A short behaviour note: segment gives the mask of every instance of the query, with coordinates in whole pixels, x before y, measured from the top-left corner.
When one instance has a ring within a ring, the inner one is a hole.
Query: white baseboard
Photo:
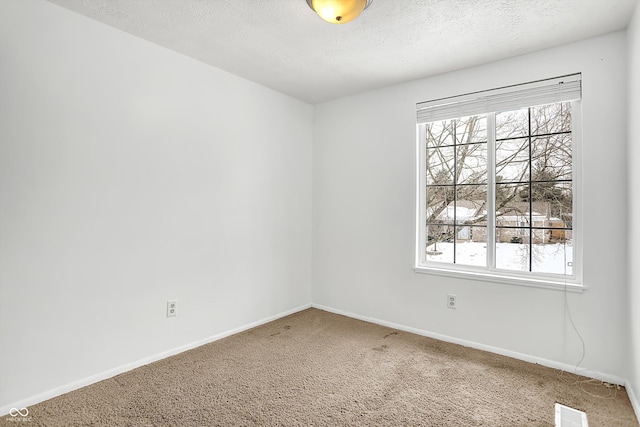
[[[244,331],[312,307],[310,303],[305,305],[265,318],[219,334],[175,348],[120,366],[99,373],[55,388],[19,401],[14,402],[7,405],[0,406],[0,417],[10,413],[12,408],[21,409],[78,389],[115,376],[134,369],[154,362],[186,351],[221,339]]]
[[[636,415],[636,417],[640,423],[640,402],[637,397],[633,389],[633,387],[628,381],[626,382],[625,383],[625,388],[628,396]]]
[[[356,319],[431,338],[476,349],[490,352],[560,370],[584,376],[606,382],[611,384],[624,385],[627,383],[623,378],[616,376],[582,368],[576,369],[575,366],[508,350],[444,335],[382,320],[361,315],[317,304],[312,304],[312,307],[322,310]]]

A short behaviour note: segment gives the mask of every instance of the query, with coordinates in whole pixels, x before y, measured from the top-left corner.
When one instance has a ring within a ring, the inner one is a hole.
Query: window
[[[548,287],[580,287],[579,213],[576,209],[578,199],[581,75],[563,77],[417,104],[418,130],[418,193],[416,270],[444,274],[474,275],[479,278]]]

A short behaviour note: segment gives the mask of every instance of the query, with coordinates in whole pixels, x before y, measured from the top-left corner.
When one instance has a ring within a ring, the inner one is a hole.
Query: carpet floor
[[[444,342],[314,309],[308,309],[255,328],[136,369],[30,407],[25,423],[16,423],[18,417],[2,416],[1,425],[65,426],[553,426],[555,402],[587,412],[589,426],[639,426],[624,388],[498,355]]]

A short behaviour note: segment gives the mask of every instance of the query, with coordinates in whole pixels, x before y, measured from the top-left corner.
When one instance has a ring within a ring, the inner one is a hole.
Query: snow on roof
[[[453,221],[455,217],[458,222],[474,221],[488,214],[484,208],[484,201],[479,201],[459,200],[449,204],[437,217],[438,220],[445,221]],[[531,212],[527,211],[519,211],[516,207],[529,207],[529,203],[514,203],[515,206],[505,206],[504,213],[498,210],[496,213],[500,220],[504,221],[523,222],[527,221],[530,217],[536,222],[545,220],[556,221],[563,221],[557,217],[547,218],[546,214],[535,211]],[[533,207],[538,208],[545,208],[546,202],[536,202]],[[434,210],[429,207],[428,214],[429,216]]]

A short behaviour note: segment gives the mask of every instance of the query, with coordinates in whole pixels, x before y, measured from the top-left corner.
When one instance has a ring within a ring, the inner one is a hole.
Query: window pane
[[[556,188],[560,189],[558,198],[551,203],[550,208],[550,212],[553,218],[559,218],[566,228],[573,228],[573,187],[571,182],[556,184]]]
[[[515,138],[529,135],[528,111],[527,107],[522,109],[511,111],[501,112],[496,114],[496,139]]]
[[[537,181],[563,180],[572,179],[572,141],[570,133],[534,138],[532,140],[532,163],[533,175],[532,180]]]
[[[573,247],[566,242],[558,243],[536,244],[532,245],[532,271],[538,273],[548,273],[568,275],[572,275],[573,257]]]
[[[457,224],[474,224],[483,219],[485,225],[486,223],[486,211],[487,185],[472,185],[470,186],[460,186],[456,187],[456,199],[455,218]]]
[[[481,116],[473,116],[461,118],[456,121],[456,142],[459,144],[465,144],[477,142],[487,142],[486,115]]]
[[[532,135],[538,135],[562,132],[571,132],[571,106],[569,102],[565,102],[532,107],[531,110],[531,117]]]
[[[529,138],[522,138],[513,140],[501,141],[496,141],[496,173],[497,181],[506,182],[525,182],[529,180]]]
[[[548,219],[555,218],[559,221],[566,221],[566,217],[572,215],[572,185],[570,182],[566,183],[560,183],[551,182],[547,183],[532,183],[532,197],[534,201],[533,205],[536,212],[546,215]]]
[[[457,170],[457,184],[474,184],[487,182],[487,143],[482,143],[478,144],[467,144],[456,146]]]
[[[515,271],[530,271],[530,255],[529,257],[530,246],[528,243],[529,237],[528,233],[530,229],[506,228],[498,228],[496,231],[498,235],[496,246],[496,267],[500,269]]]
[[[431,261],[447,263],[454,263],[453,226],[441,224],[429,224],[427,227],[427,244],[426,257],[427,261]]]
[[[486,266],[487,260],[486,227],[467,226],[456,227],[456,264],[472,265],[479,266]]]
[[[521,222],[525,222],[527,227],[529,224],[529,217],[530,205],[528,201],[530,188],[529,184],[496,184],[496,226],[521,226]]]
[[[427,223],[442,222],[453,224],[453,216],[454,186],[436,186],[434,187],[427,187]]]
[[[454,138],[455,120],[448,120],[446,121],[434,122],[426,124],[426,129],[427,147],[436,147],[448,145],[454,145]]]
[[[453,177],[455,161],[454,157],[455,147],[449,146],[450,147],[434,148],[427,148],[427,185],[440,184],[453,184]]]

